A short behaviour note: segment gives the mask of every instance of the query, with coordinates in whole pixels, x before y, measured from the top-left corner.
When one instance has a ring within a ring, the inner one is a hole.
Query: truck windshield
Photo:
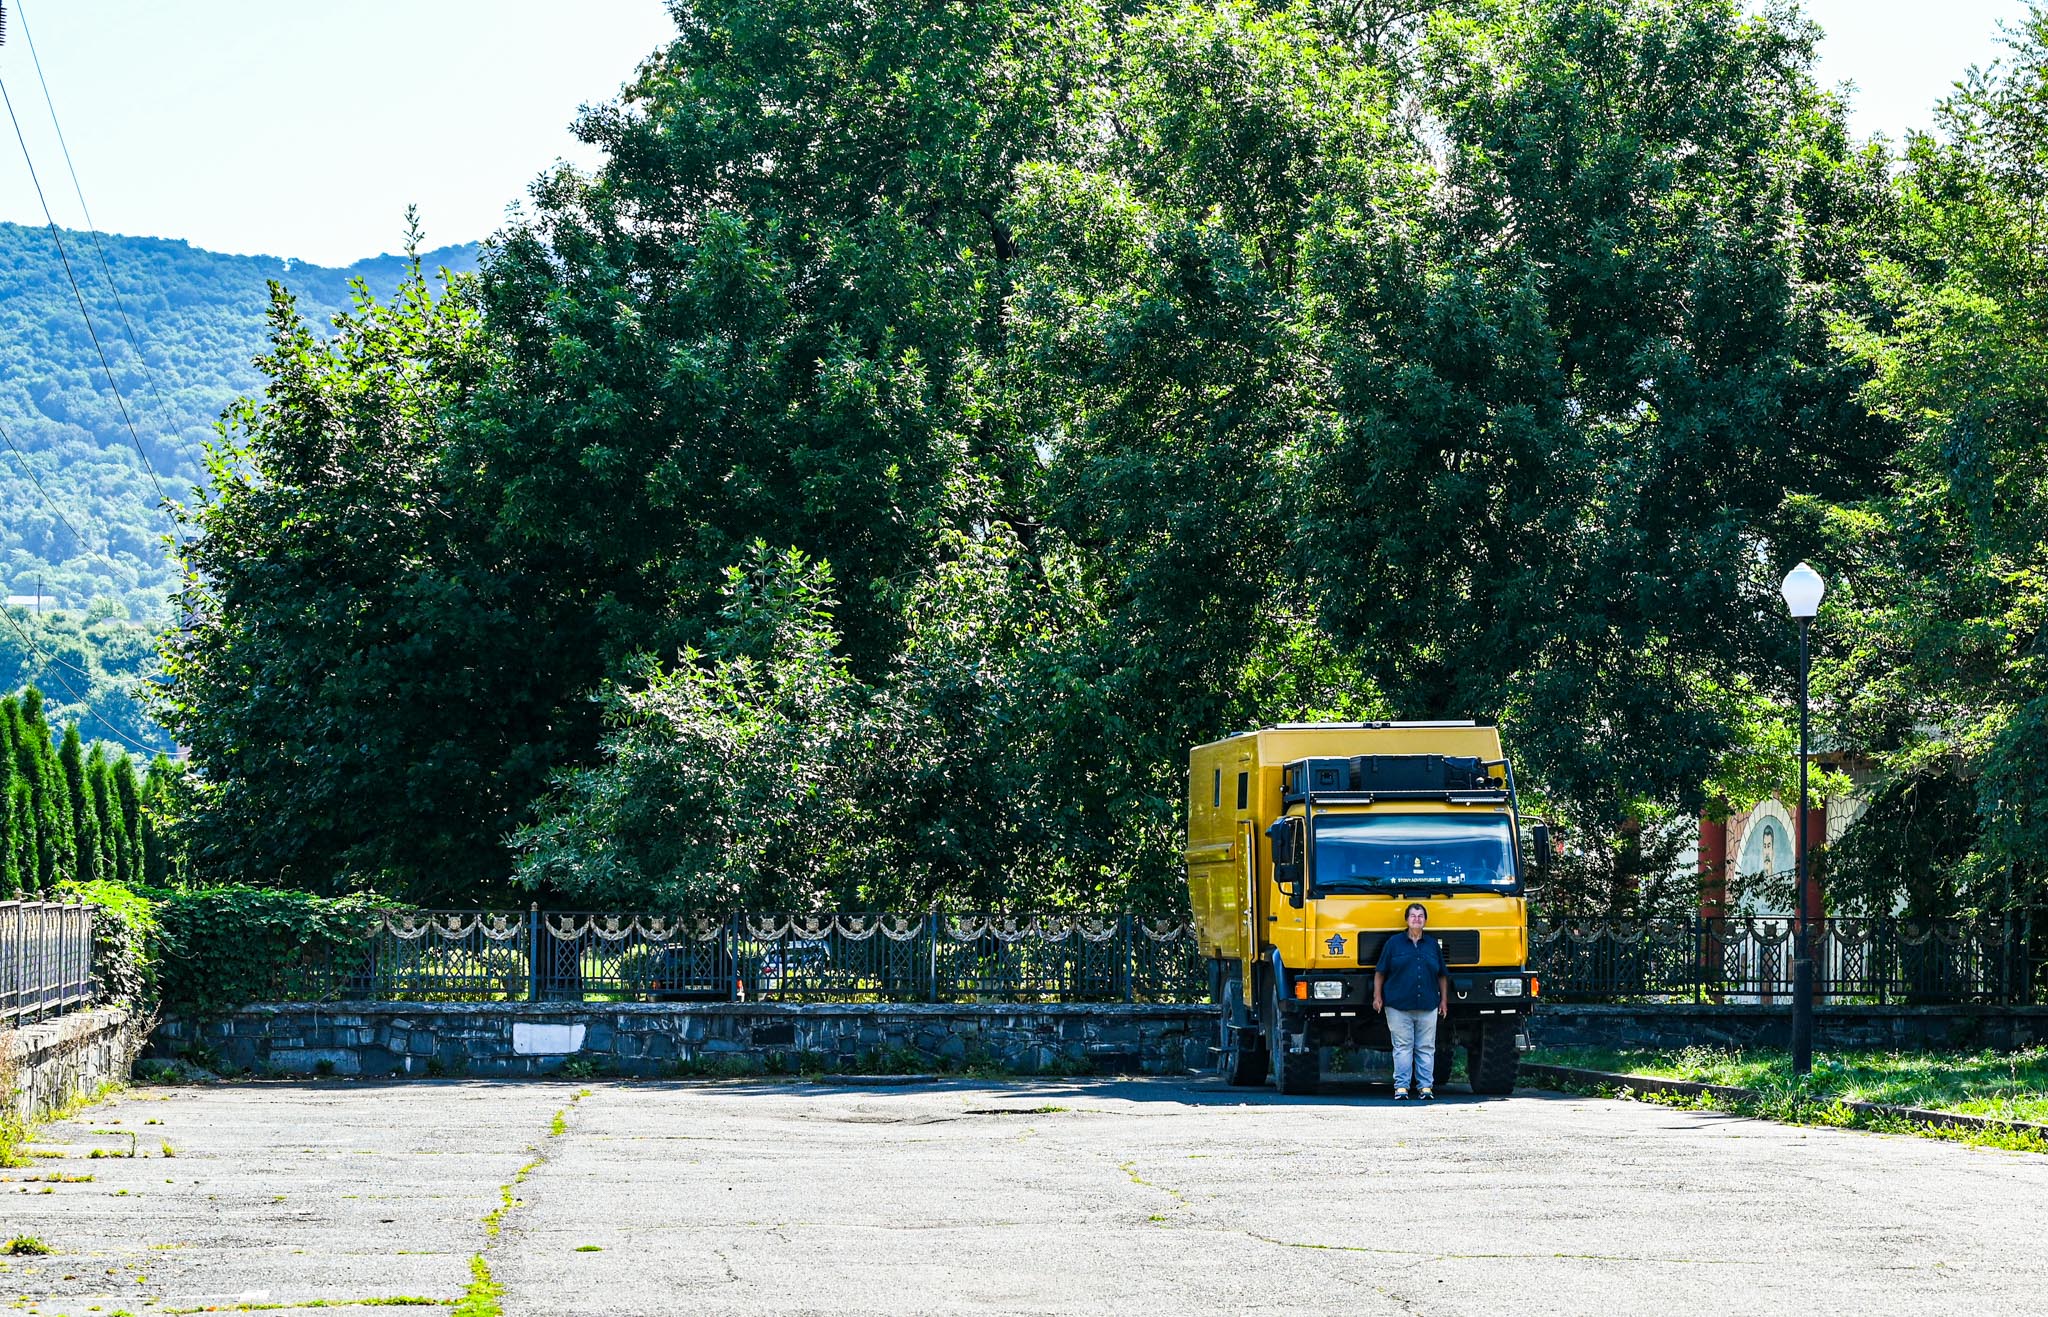
[[[1511,822],[1505,815],[1407,814],[1322,815],[1315,820],[1314,857],[1314,888],[1320,893],[1360,892],[1418,887],[1513,888],[1515,879]]]

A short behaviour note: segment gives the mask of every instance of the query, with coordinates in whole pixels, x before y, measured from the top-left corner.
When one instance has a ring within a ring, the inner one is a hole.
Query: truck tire
[[[1472,1093],[1487,1095],[1511,1095],[1515,1085],[1519,1062],[1519,1052],[1517,1047],[1518,1021],[1512,1017],[1484,1019],[1466,1049],[1466,1070]]]
[[[1289,1049],[1283,1027],[1278,983],[1276,978],[1270,986],[1266,1039],[1270,1079],[1274,1087],[1283,1095],[1304,1095],[1316,1092],[1320,1077],[1320,1059],[1318,1049],[1312,1047],[1298,1053]]]
[[[1235,973],[1227,976],[1217,996],[1219,1008],[1219,1039],[1217,1047],[1217,1065],[1219,1076],[1227,1084],[1240,1087],[1256,1087],[1264,1081],[1267,1062],[1263,1040],[1251,1021],[1244,1005],[1241,980]]]

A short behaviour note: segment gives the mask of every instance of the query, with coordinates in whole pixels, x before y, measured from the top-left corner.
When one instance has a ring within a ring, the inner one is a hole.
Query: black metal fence
[[[1539,925],[1532,931],[1531,964],[1540,969],[1544,999],[1580,1002],[1725,1002],[1741,1004],[1789,1003],[1792,990],[1796,921],[1790,914],[1634,921],[1565,921]],[[1890,917],[1817,919],[1809,930],[1817,997],[1823,1004],[2031,1004],[2048,999],[2047,958],[2035,941],[2035,917],[2024,914],[1988,920],[1918,920]]]
[[[933,1002],[1205,1002],[1209,996],[1208,968],[1189,921],[1132,916],[838,915],[741,915],[717,919],[536,911],[418,911],[381,915],[360,939],[279,967],[273,986],[279,1000]],[[1529,963],[1540,972],[1546,1001],[1784,1003],[1791,994],[1794,920],[1785,915],[1631,921],[1539,920],[1532,926]],[[2035,918],[1982,921],[1835,918],[1814,923],[1817,992],[1825,1004],[2024,1004],[2048,1001],[2048,948],[2036,944]]]
[[[1207,969],[1188,921],[1138,917],[836,914],[815,916],[743,915],[719,919],[595,913],[442,911],[384,914],[358,945],[330,949],[282,971],[278,987],[293,999],[460,1001],[605,1001],[749,1000],[783,1002],[1175,1002],[1207,999]]]
[[[92,998],[92,912],[89,906],[14,900],[0,902],[0,1026],[12,1027],[90,1005]]]

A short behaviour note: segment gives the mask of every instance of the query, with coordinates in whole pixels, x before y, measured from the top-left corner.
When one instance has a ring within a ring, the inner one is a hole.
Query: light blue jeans
[[[1433,1088],[1433,1072],[1438,1013],[1434,1008],[1423,1010],[1402,1010],[1389,1007],[1384,1011],[1392,1041],[1394,1088],[1407,1091],[1412,1086],[1416,1090]]]

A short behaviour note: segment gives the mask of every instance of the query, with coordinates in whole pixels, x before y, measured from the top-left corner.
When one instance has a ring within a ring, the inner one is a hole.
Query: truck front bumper
[[[1450,976],[1450,996],[1453,1016],[1526,1014],[1534,1008],[1540,989],[1539,977],[1521,968],[1455,970]],[[1308,970],[1292,972],[1282,1002],[1287,1013],[1328,1014],[1352,1014],[1362,1006],[1370,1012],[1374,977],[1371,971]]]

